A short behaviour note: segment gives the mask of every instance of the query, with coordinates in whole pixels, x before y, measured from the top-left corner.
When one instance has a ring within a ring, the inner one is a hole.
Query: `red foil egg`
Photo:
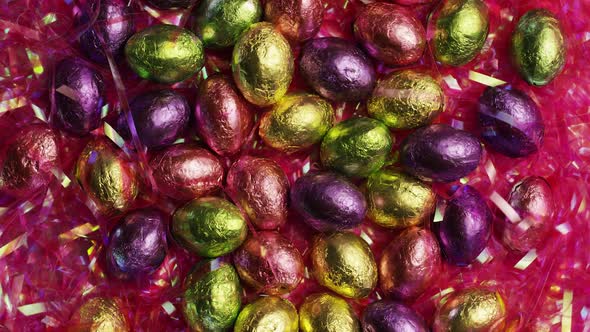
[[[429,4],[433,2],[433,0],[393,0],[392,2],[402,5],[409,6],[414,5],[418,5]]]
[[[302,42],[311,38],[318,32],[322,22],[324,8],[321,0],[268,0],[265,4],[264,12],[266,21],[273,23],[282,34],[292,43]]]
[[[270,159],[245,156],[234,163],[228,172],[227,179],[228,190],[232,193],[233,197],[242,207],[246,212],[251,221],[257,228],[265,230],[276,229],[285,223],[287,216],[287,211],[289,182],[284,172],[279,165]]]
[[[297,287],[303,278],[304,270],[304,265],[302,257],[300,253],[292,244],[289,240],[275,232],[263,231],[251,235],[234,254],[233,261],[240,277],[245,283],[257,291],[271,295],[278,295],[288,293]]]
[[[219,160],[211,152],[192,144],[176,144],[158,153],[151,159],[150,164],[153,171],[153,176],[158,187],[161,192],[170,197],[180,200],[186,200],[201,197],[217,190],[221,187],[224,172],[223,167]]]

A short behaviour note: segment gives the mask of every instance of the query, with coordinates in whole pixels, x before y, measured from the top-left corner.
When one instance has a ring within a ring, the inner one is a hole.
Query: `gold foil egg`
[[[444,93],[438,82],[430,75],[413,70],[402,70],[390,74],[378,82],[370,98],[367,103],[368,112],[370,116],[381,121],[389,127],[393,129],[409,129],[419,127],[430,123],[444,108]]]
[[[431,216],[435,206],[436,200],[436,196],[430,186],[411,176],[395,170],[384,169],[372,174],[368,179],[366,185],[366,195],[368,206],[368,210],[367,215],[377,224],[384,227],[395,228],[403,228],[423,223]]]
[[[248,101],[259,106],[267,106],[275,103],[285,95],[291,82],[294,68],[294,61],[290,46],[285,38],[270,23],[262,22],[253,25],[245,32],[241,36],[234,47],[232,57],[232,70],[234,79],[239,89]]]
[[[483,289],[467,289],[460,292],[452,294],[446,298],[444,304],[437,310],[433,327],[434,332],[497,332],[504,331],[506,311],[504,301],[499,293]]]
[[[122,313],[117,299],[101,297],[95,297],[82,304],[73,315],[69,323],[68,332],[125,332],[130,331],[129,324],[124,314]]]
[[[345,232],[337,232],[316,238],[312,246],[311,257],[313,269],[313,274],[319,284],[343,296],[350,298],[363,298],[368,296],[376,286],[377,282],[377,266],[373,255],[367,243],[361,238],[353,233]]]
[[[488,9],[485,3],[480,0],[445,0],[438,12],[434,22],[435,26],[435,30],[433,39],[434,45],[434,54],[437,60],[447,65],[460,66],[472,61],[479,53],[484,45],[489,29],[489,24]]]
[[[321,293],[307,296],[299,310],[300,328],[301,332],[357,332],[361,331],[361,325],[355,313],[350,305],[343,299],[328,293]]]
[[[274,296],[264,296],[245,306],[240,313],[234,326],[234,332],[297,332],[299,324],[297,311],[293,304],[287,300]]]
[[[546,85],[558,75],[563,69],[565,63],[566,53],[566,43],[560,23],[556,17],[549,11],[542,9],[535,9],[527,12],[520,19],[513,33],[512,40],[512,49],[514,62],[523,79],[533,85]]]
[[[268,112],[263,115],[261,119],[259,131],[261,137],[266,144],[278,150],[286,152],[291,152],[307,148],[321,141],[323,137],[332,126],[334,119],[334,112],[331,104],[317,95],[305,94],[289,94],[284,97]]]

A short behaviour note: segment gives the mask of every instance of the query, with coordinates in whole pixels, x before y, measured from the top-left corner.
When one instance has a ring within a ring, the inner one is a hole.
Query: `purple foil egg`
[[[362,50],[358,48],[351,42],[339,38],[325,37],[308,41],[303,48],[300,63],[300,67],[302,75],[309,85],[322,96],[333,101],[356,101],[364,99],[371,93],[375,84],[375,73],[372,63]]]
[[[362,320],[363,332],[428,332],[429,330],[424,320],[417,312],[403,304],[393,301],[382,300],[368,305],[363,312]]]
[[[544,135],[544,125],[541,113],[534,101],[522,91],[514,89],[510,90],[498,87],[491,87],[486,89],[479,101],[479,122],[481,127],[483,140],[495,150],[510,157],[523,157],[538,151],[542,143]]]
[[[127,4],[127,0],[103,0],[99,1],[91,1],[88,11],[83,13],[78,20],[78,25],[85,25],[90,23],[91,18],[98,10],[98,15],[93,25],[81,35],[79,40],[82,51],[93,61],[103,64],[107,64],[108,60],[105,54],[105,50],[112,54],[115,59],[121,57],[124,46],[126,42],[135,31],[134,23],[130,16],[130,8]]]
[[[80,59],[68,58],[61,61],[57,66],[55,70],[54,92],[55,104],[55,110],[51,117],[52,123],[57,127],[75,135],[84,135],[99,127],[101,118],[101,109],[105,100],[103,78],[101,74],[90,67]]]
[[[400,155],[402,164],[407,172],[425,181],[450,182],[457,180],[467,175],[478,167],[482,154],[482,148],[478,139],[469,133],[443,124],[435,124],[418,129],[408,136],[402,146]]]
[[[122,222],[111,233],[111,237],[106,252],[109,271],[116,277],[120,279],[127,279],[144,276],[153,273],[161,265],[165,258],[167,251],[167,247],[166,234],[163,215],[159,211],[151,209],[146,209],[133,212],[127,215]]]
[[[294,210],[298,212],[304,219],[305,222],[317,230],[322,232],[343,230],[356,227],[361,223],[365,215],[367,206],[365,198],[358,188],[343,177],[334,173],[326,172],[312,172],[301,177],[296,181],[291,190],[291,204]]]
[[[478,191],[470,186],[467,185],[460,188],[456,191],[448,202],[445,210],[443,220],[438,224],[439,230],[438,234],[441,246],[448,261],[456,265],[463,266],[468,265],[473,262],[486,246],[491,233],[492,215],[484,199]]]
[[[130,108],[136,130],[139,138],[142,143],[149,148],[163,147],[170,145],[182,135],[188,125],[190,118],[190,108],[185,97],[171,90],[164,90],[160,91],[154,91],[145,93],[136,97],[130,104]],[[130,136],[125,114],[121,112],[118,122],[118,126],[122,135],[129,137]]]

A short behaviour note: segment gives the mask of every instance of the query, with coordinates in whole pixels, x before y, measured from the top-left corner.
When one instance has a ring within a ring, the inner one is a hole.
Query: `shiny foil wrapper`
[[[360,322],[351,306],[342,298],[326,293],[320,293],[307,296],[299,309],[300,331],[305,332],[361,332],[361,327]]]
[[[432,0],[392,0],[393,3],[395,3],[406,6],[418,5],[422,5],[431,3],[434,1]]]
[[[364,310],[362,318],[363,332],[429,332],[430,330],[423,318],[413,309],[403,304],[393,301],[382,300],[369,304]]]
[[[124,153],[108,139],[104,137],[101,137],[89,142],[79,157],[76,166],[75,173],[77,180],[83,189],[94,202],[101,212],[107,214],[124,211],[130,208],[138,194],[139,179],[135,169]]]
[[[271,295],[280,295],[288,293],[295,289],[303,279],[304,267],[303,259],[299,251],[294,247],[292,243],[281,235],[275,232],[264,231],[251,235],[233,255],[233,261],[240,277],[244,282],[258,293],[263,293]]]
[[[382,79],[378,82],[371,96],[367,102],[367,109],[370,116],[381,121],[389,127],[393,129],[410,129],[429,124],[438,114],[444,110],[445,96],[440,84],[430,75],[413,70],[403,70],[401,71],[393,72]]]
[[[296,308],[290,301],[274,296],[264,296],[259,298],[245,306],[240,313],[234,326],[234,332],[248,332],[261,331],[284,332],[299,332],[298,316]]]
[[[380,261],[379,270],[380,274],[379,277],[381,290],[390,296],[402,300],[414,299],[419,296],[427,289],[432,286],[432,283],[440,276],[441,270],[441,255],[439,245],[435,235],[430,230],[413,227],[404,231],[391,242],[384,250]]]
[[[382,2],[377,2],[366,5],[364,9],[360,11],[354,25],[354,32],[356,37],[364,47],[368,54],[387,65],[394,66],[404,66],[415,62],[419,60],[424,52],[426,45],[426,32],[421,22],[407,9],[396,5]]]
[[[238,152],[247,140],[254,122],[254,115],[250,106],[237,90],[232,80],[220,75],[213,75],[200,84],[195,113],[196,127],[200,136],[208,145],[213,151],[220,155],[232,155]]]
[[[163,83],[175,83],[186,79],[196,74],[203,66],[205,57],[202,43],[191,31],[172,25],[161,24],[151,26],[133,35],[128,41],[125,48],[125,54],[129,65],[141,78]]]
[[[438,308],[433,326],[433,332],[497,332],[504,331],[505,323],[506,310],[504,302],[500,293],[487,290],[486,289],[467,289],[457,293],[453,293],[442,301],[446,301]]]
[[[309,94],[289,94],[284,97],[269,111],[264,114],[260,121],[259,133],[265,144],[278,150],[285,152],[292,152],[307,148],[321,141],[324,136],[332,126],[334,121],[334,111],[331,104],[318,96]]]
[[[327,168],[333,169],[350,177],[365,177],[381,168],[386,163],[392,148],[393,140],[387,127],[382,123],[373,119],[363,117],[359,118],[353,118],[339,123],[327,132],[321,144],[320,157],[323,165]]]
[[[292,43],[298,43],[309,39],[316,35],[321,25],[324,11],[324,7],[321,0],[269,0],[265,2],[264,12],[266,21],[273,23],[278,30]]]
[[[532,85],[546,85],[562,72],[566,59],[566,41],[559,20],[550,12],[544,9],[533,9],[524,14],[520,19],[513,33],[512,40],[512,50],[514,62],[517,69],[525,81]]]
[[[204,196],[218,191],[222,186],[224,170],[220,160],[208,151],[195,145],[189,143],[174,145],[155,154],[150,161],[149,164],[153,171],[153,176],[159,190],[164,194],[172,198],[180,200],[187,200]]]
[[[376,263],[372,252],[367,243],[361,238],[353,233],[343,232],[338,232],[320,236],[315,239],[311,251],[311,255],[313,274],[319,284],[331,290],[340,295],[350,298],[364,298],[368,296],[376,286],[377,282],[378,274]]]
[[[280,100],[286,93],[291,82],[294,68],[294,59],[288,42],[270,23],[262,22],[253,25],[241,35],[233,50],[232,59],[232,70],[234,79],[239,89],[247,100],[258,106],[269,106]]]
[[[224,1],[212,0],[203,0],[196,11],[193,28],[198,37],[202,39],[203,43],[206,48],[223,48],[233,46],[237,41],[241,34],[253,24],[260,21],[262,14],[262,6],[259,0],[228,0]]]
[[[371,174],[368,178],[365,186],[365,190],[368,206],[368,216],[377,224],[384,227],[393,228],[402,228],[427,223],[430,219],[433,213],[436,202],[436,196],[430,186],[411,176],[395,170],[384,169]]]
[[[250,220],[257,228],[265,230],[276,229],[285,223],[287,218],[287,213],[289,186],[289,182],[286,175],[279,165],[270,159],[248,156],[244,156],[234,163],[227,173],[227,190],[232,193],[232,196],[246,212]]]
[[[206,257],[210,258],[217,257],[230,253],[240,246],[247,236],[247,225],[239,209],[231,203],[221,198],[213,197],[206,197],[193,200],[176,210],[173,216],[171,231],[175,239],[186,249],[202,257]]]
[[[242,299],[242,290],[237,273],[232,265],[216,260],[199,262],[197,266],[187,277],[184,282],[184,292],[181,305],[183,314],[192,332],[193,331],[224,331],[232,327],[240,311]]]
[[[148,3],[160,9],[176,9],[189,8],[189,7],[197,2],[197,0],[146,0]]]
[[[489,29],[489,18],[488,9],[485,3],[481,0],[445,0],[440,7],[435,15],[433,44],[434,54],[437,60],[444,64],[454,66],[461,66],[471,61],[477,57],[485,43]]]
[[[109,332],[113,331],[122,332],[126,332],[131,331],[127,318],[121,310],[119,300],[115,298],[96,297],[88,300],[78,307],[76,311],[72,316],[67,331],[70,332]]]

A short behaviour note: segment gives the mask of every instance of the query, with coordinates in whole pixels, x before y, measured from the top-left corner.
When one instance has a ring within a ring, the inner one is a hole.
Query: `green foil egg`
[[[245,32],[241,36],[234,47],[232,57],[232,70],[234,79],[239,89],[247,100],[258,106],[266,106],[276,103],[285,95],[291,82],[294,68],[294,61],[290,46],[285,38],[276,30],[272,24],[265,22],[261,22],[253,25]]]
[[[142,78],[164,83],[175,83],[186,79],[197,73],[203,66],[205,57],[202,43],[191,31],[172,25],[159,24],[149,27],[133,35],[128,41],[125,48],[126,58],[131,68]]]
[[[522,16],[517,25],[513,33],[512,40],[512,50],[514,62],[523,79],[533,85],[546,85],[558,75],[560,74],[564,67],[566,55],[566,42],[558,19],[549,11],[542,9],[535,9],[529,11]]]
[[[231,252],[241,245],[247,235],[247,226],[244,218],[237,207],[228,201],[224,199],[213,197],[206,197],[192,200],[180,208],[174,213],[172,223],[172,233],[177,241],[188,250],[197,254],[203,257],[217,257]]]
[[[276,296],[264,296],[245,306],[240,313],[236,321],[234,328],[234,332],[297,332],[299,324],[297,311],[293,304],[287,300]]]
[[[259,0],[203,0],[196,11],[193,29],[198,36],[202,39],[203,43],[206,48],[223,48],[233,46],[236,42],[243,31],[260,20],[262,13],[262,7]]]
[[[444,64],[455,66],[461,66],[471,61],[478,55],[482,48],[488,35],[489,25],[488,9],[485,3],[480,0],[446,0],[441,7],[435,20],[434,43],[434,54],[437,60]]]
[[[240,285],[239,278],[233,266],[218,260],[213,260],[204,263],[187,276],[184,285],[185,289],[182,304],[182,309],[184,316],[192,331],[222,331],[231,328],[239,313],[241,305],[242,289]]]
[[[359,320],[351,306],[343,299],[328,293],[320,293],[307,296],[299,309],[300,325],[301,332],[361,332],[361,325]]]
[[[333,125],[334,117],[334,112],[331,104],[317,95],[305,94],[289,94],[284,97],[268,112],[263,115],[260,122],[259,133],[265,144],[279,150],[287,152],[291,152],[307,148],[321,141],[324,136]]]
[[[425,125],[427,124],[444,109],[444,93],[438,82],[431,76],[427,74],[412,70],[402,70],[390,74],[378,82],[376,87],[367,103],[368,112],[370,116],[381,121],[389,127],[393,129],[410,129]]]
[[[320,155],[322,163],[325,167],[336,170],[348,176],[357,177],[365,177],[381,168],[385,163],[392,148],[393,140],[387,127],[379,121],[364,117],[359,118],[354,118],[341,122],[329,130],[322,141]]]

